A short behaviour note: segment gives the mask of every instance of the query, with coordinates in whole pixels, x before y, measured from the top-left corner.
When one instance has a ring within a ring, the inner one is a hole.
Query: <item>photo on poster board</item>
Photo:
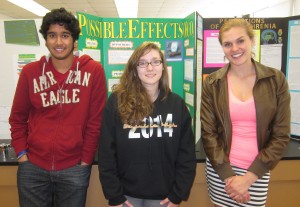
[[[263,45],[272,44],[277,44],[278,42],[277,34],[276,31],[275,31],[271,29],[265,29],[267,30],[263,30],[261,34],[261,42]]]
[[[166,46],[165,53],[167,61],[182,61],[182,40],[175,40],[173,41],[166,41]]]

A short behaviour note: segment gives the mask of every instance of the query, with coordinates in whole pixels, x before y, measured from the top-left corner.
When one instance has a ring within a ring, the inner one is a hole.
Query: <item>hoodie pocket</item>
[[[60,151],[65,153],[66,155],[69,154],[75,154],[75,152],[76,152],[80,153],[82,145],[83,145],[83,137],[81,125],[62,125],[61,128],[61,134],[58,134],[57,139],[57,144]]]
[[[172,185],[173,175],[168,174],[164,173],[164,168],[161,163],[132,163],[129,167],[125,172],[121,179],[125,190],[125,193],[129,192],[129,195],[138,195],[146,197],[159,197],[167,196],[169,192]]]

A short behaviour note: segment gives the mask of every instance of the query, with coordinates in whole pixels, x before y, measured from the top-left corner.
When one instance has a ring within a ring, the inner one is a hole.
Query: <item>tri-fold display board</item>
[[[170,84],[172,91],[179,94],[185,101],[190,111],[193,120],[194,130],[196,137],[196,143],[200,138],[200,118],[201,84],[206,75],[217,70],[223,66],[228,62],[224,56],[222,49],[218,41],[218,33],[220,28],[229,18],[203,18],[196,11],[183,19],[171,18],[104,18],[78,12],[77,15],[82,31],[78,44],[79,49],[89,54],[103,64],[107,79],[107,85],[109,93],[111,92],[111,87],[118,82],[127,61],[135,48],[143,42],[148,41],[157,43],[164,52],[167,59],[170,79]],[[292,134],[295,138],[300,135],[300,113],[299,104],[295,101],[300,99],[300,72],[299,68],[300,64],[300,16],[276,18],[249,18],[247,19],[252,25],[255,31],[255,45],[253,52],[257,61],[282,71],[286,76],[289,83],[292,100]]]

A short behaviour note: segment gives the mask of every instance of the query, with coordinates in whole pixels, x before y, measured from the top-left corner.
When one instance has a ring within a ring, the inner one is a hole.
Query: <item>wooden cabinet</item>
[[[0,205],[4,207],[18,207],[19,205],[18,199],[17,182],[16,176],[17,172],[17,166],[5,166],[1,165],[0,168]]]
[[[300,160],[282,160],[271,173],[271,179],[270,183],[267,203],[267,207],[299,206],[300,200]],[[0,165],[0,194],[1,206],[6,207],[18,207],[18,197],[16,176],[17,170],[17,166],[8,166]],[[211,207],[213,206],[209,200],[205,180],[205,163],[197,163],[197,172],[193,187],[192,187],[190,196],[188,201],[181,204],[180,207]],[[88,191],[86,207],[103,207],[107,206],[107,202],[104,197],[102,191],[99,179],[98,169],[97,165],[93,165],[89,188]]]

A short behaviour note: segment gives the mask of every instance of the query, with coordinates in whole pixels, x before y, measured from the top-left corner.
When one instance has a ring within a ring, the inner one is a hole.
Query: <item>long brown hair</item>
[[[155,50],[159,52],[162,61],[163,67],[162,76],[159,81],[159,87],[160,91],[164,91],[164,97],[161,99],[165,99],[170,91],[169,86],[166,60],[164,55],[160,49],[157,44],[150,42],[145,42],[138,47],[137,47],[129,59],[127,63],[123,74],[120,79],[120,83],[113,88],[113,93],[117,94],[117,103],[120,116],[123,123],[134,125],[141,124],[143,119],[151,114],[153,110],[153,104],[143,85],[138,76],[137,67],[138,62],[140,58],[148,53],[152,50]]]

